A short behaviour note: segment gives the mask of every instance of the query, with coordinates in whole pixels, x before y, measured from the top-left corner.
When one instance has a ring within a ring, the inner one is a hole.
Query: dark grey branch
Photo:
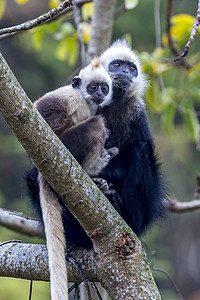
[[[0,209],[0,225],[5,227],[11,230],[25,234],[29,236],[44,238],[44,233],[40,222],[36,220],[29,218],[23,214],[18,212],[8,210],[4,209]]]
[[[46,179],[60,196],[65,204],[79,221],[82,226],[91,238],[93,242],[98,278],[113,299],[125,299],[131,295],[134,298],[145,298],[160,299],[160,296],[150,271],[145,253],[139,241],[127,225],[114,209],[111,204],[104,196],[71,155],[34,107],[12,73],[2,56],[0,56],[0,110],[2,115],[21,143],[33,161],[36,166]],[[122,260],[124,243],[126,246],[126,251]]]
[[[91,23],[92,27],[91,32],[91,37],[88,50],[88,54],[90,58],[92,58],[96,55],[98,55],[106,48],[110,45],[112,34],[114,15],[115,8],[117,0],[94,0],[94,10]]]
[[[195,20],[193,24],[193,28],[189,39],[186,45],[184,50],[179,56],[174,59],[175,62],[177,62],[184,58],[188,53],[189,50],[191,46],[194,41],[196,35],[197,35],[199,24],[200,26],[200,0],[199,1],[198,5],[197,14]]]
[[[9,242],[0,243],[0,276],[9,277],[19,278],[31,280],[44,281],[49,281],[48,256],[47,252],[46,245],[32,244],[19,243],[10,241],[12,242]],[[92,250],[88,251],[84,249],[74,250],[71,255],[74,257],[81,268],[84,269],[84,274],[92,281],[98,281],[96,265],[93,254]],[[69,260],[67,264],[68,270],[68,275],[69,281],[74,282],[81,282],[82,280],[75,267],[73,263]]]
[[[56,8],[55,8],[51,10],[47,13],[40,16],[35,19],[24,23],[19,25],[13,26],[8,28],[4,28],[0,30],[0,36],[4,36],[5,34],[8,38],[8,34],[11,35],[11,34],[19,32],[28,30],[33,28],[39,25],[43,24],[47,21],[51,19],[57,15],[61,12],[72,6],[72,0],[65,0],[65,1]]]
[[[83,67],[87,65],[87,59],[85,47],[83,40],[83,34],[81,26],[81,15],[80,6],[78,5],[78,1],[74,1],[73,6],[74,20],[76,25],[78,36],[79,45],[81,54],[81,58],[82,66]]]
[[[186,202],[181,202],[176,199],[172,198],[169,198],[166,203],[166,207],[167,207],[169,211],[179,213],[183,213],[192,211],[196,211],[196,210],[200,209],[200,200],[194,200]]]
[[[166,15],[167,31],[169,46],[172,52],[175,56],[179,56],[180,55],[180,51],[175,44],[174,40],[172,39],[171,32],[171,22],[172,8],[173,0],[168,0],[167,8],[166,13],[167,11]],[[191,65],[186,61],[188,60],[184,59],[178,63],[187,69],[191,68]],[[173,63],[176,61],[172,60]]]

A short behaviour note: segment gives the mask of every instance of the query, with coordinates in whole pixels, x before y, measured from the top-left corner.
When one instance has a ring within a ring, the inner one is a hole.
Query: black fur
[[[113,95],[111,103],[107,106],[100,108],[98,113],[103,115],[106,120],[106,125],[109,130],[109,138],[106,144],[106,148],[117,147],[119,150],[119,154],[111,160],[100,176],[112,184],[114,188],[120,197],[116,198],[116,206],[124,219],[137,235],[142,234],[158,217],[163,216],[165,192],[159,164],[155,151],[154,144],[143,107],[138,103],[134,104],[137,99],[130,99],[127,95],[126,91],[130,86],[130,82],[118,77],[113,79]],[[63,210],[63,222],[67,241],[71,244],[88,248],[92,247],[91,241],[82,228],[66,207],[61,203]],[[33,170],[27,175],[29,194],[41,218],[41,211],[39,199],[39,191],[37,179],[37,171]],[[76,152],[77,146],[76,149],[70,149],[80,163],[87,150],[83,149],[83,155],[76,156]],[[67,136],[66,143],[69,142],[69,136]],[[65,139],[62,139],[65,145]],[[114,201],[110,199],[111,203]]]
[[[77,246],[87,248],[92,248],[92,243],[91,241],[79,223],[73,216],[71,213],[63,203],[58,197],[59,202],[62,208],[62,216],[65,234],[66,240],[68,245],[71,246]],[[38,176],[38,172],[37,168],[34,168],[28,172],[27,173],[26,179],[28,191],[28,195],[31,201],[30,201],[36,216],[42,223],[43,225],[42,213],[40,204],[39,191],[39,186],[37,178]]]
[[[102,177],[113,184],[113,188],[117,191],[122,200],[118,203],[119,209],[124,219],[137,235],[142,234],[148,226],[164,213],[164,187],[162,177],[160,171],[160,164],[155,153],[154,144],[145,113],[142,109],[133,107],[131,113],[128,99],[123,89],[116,87],[113,95],[112,104],[101,109],[99,113],[103,114],[107,122],[106,124],[110,132],[110,137],[107,142],[106,146],[111,147],[114,145],[119,148],[119,154],[111,160],[102,173]]]

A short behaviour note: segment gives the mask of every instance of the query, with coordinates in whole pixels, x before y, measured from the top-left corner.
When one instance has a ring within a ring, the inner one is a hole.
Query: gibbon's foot
[[[122,214],[120,208],[122,205],[122,201],[120,197],[113,187],[112,183],[109,183],[109,189],[104,193],[107,198],[108,198],[111,203],[118,212],[121,216]]]
[[[114,207],[118,212],[121,216],[121,213],[120,206],[122,206],[122,201],[120,197],[113,187],[112,183],[110,183],[108,184],[106,180],[101,178],[92,178],[94,182],[102,192],[109,200]]]
[[[109,186],[106,180],[101,178],[95,178],[97,177],[91,179],[94,181],[94,182],[102,192],[104,194],[109,190]]]
[[[112,158],[118,155],[119,151],[120,150],[116,147],[111,147],[113,148],[109,148],[107,151],[111,158]]]
[[[100,158],[98,162],[98,166],[99,165],[101,166],[101,170],[105,168],[108,165],[109,161],[119,153],[119,151],[117,147],[114,147],[110,148],[108,150],[104,149],[103,150],[101,154]]]

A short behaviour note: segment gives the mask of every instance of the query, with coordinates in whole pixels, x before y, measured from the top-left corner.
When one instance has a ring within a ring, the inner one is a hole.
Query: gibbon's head
[[[104,51],[100,57],[100,63],[105,69],[111,77],[113,83],[113,87],[116,87],[128,92],[136,96],[142,96],[145,88],[147,84],[144,76],[142,73],[140,61],[136,54],[132,51],[128,44],[126,40],[118,40],[111,45],[108,49]]]
[[[97,109],[99,105],[101,107],[102,107],[109,104],[112,98],[112,81],[110,77],[104,68],[100,65],[99,58],[94,58],[90,64],[81,70],[78,76],[74,77],[72,84],[73,88],[76,89],[80,89],[80,91],[83,97],[91,108],[92,107]]]

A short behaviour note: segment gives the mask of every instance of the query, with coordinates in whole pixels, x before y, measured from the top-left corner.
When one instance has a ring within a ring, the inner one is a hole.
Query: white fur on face
[[[88,102],[89,106],[92,105],[93,100],[91,95],[89,94],[88,93],[86,88],[92,81],[94,82],[103,83],[107,83],[109,87],[109,92],[107,96],[106,95],[104,100],[100,105],[101,107],[109,104],[112,98],[112,81],[110,77],[104,68],[100,65],[96,67],[93,67],[91,62],[91,64],[87,66],[83,69],[80,72],[78,76],[81,78],[81,88],[80,88],[83,98]]]
[[[137,55],[131,49],[125,40],[118,40],[112,44],[110,48],[109,48],[103,52],[100,58],[100,62],[107,72],[109,73],[108,68],[109,64],[114,60],[118,59],[132,62],[137,66],[138,72],[138,76],[133,79],[133,82],[127,92],[128,92],[130,96],[138,97],[137,96],[141,97],[143,95],[145,87],[147,86],[147,82],[145,77],[142,73],[141,64],[139,59]],[[111,76],[112,78],[112,74],[110,74]]]

